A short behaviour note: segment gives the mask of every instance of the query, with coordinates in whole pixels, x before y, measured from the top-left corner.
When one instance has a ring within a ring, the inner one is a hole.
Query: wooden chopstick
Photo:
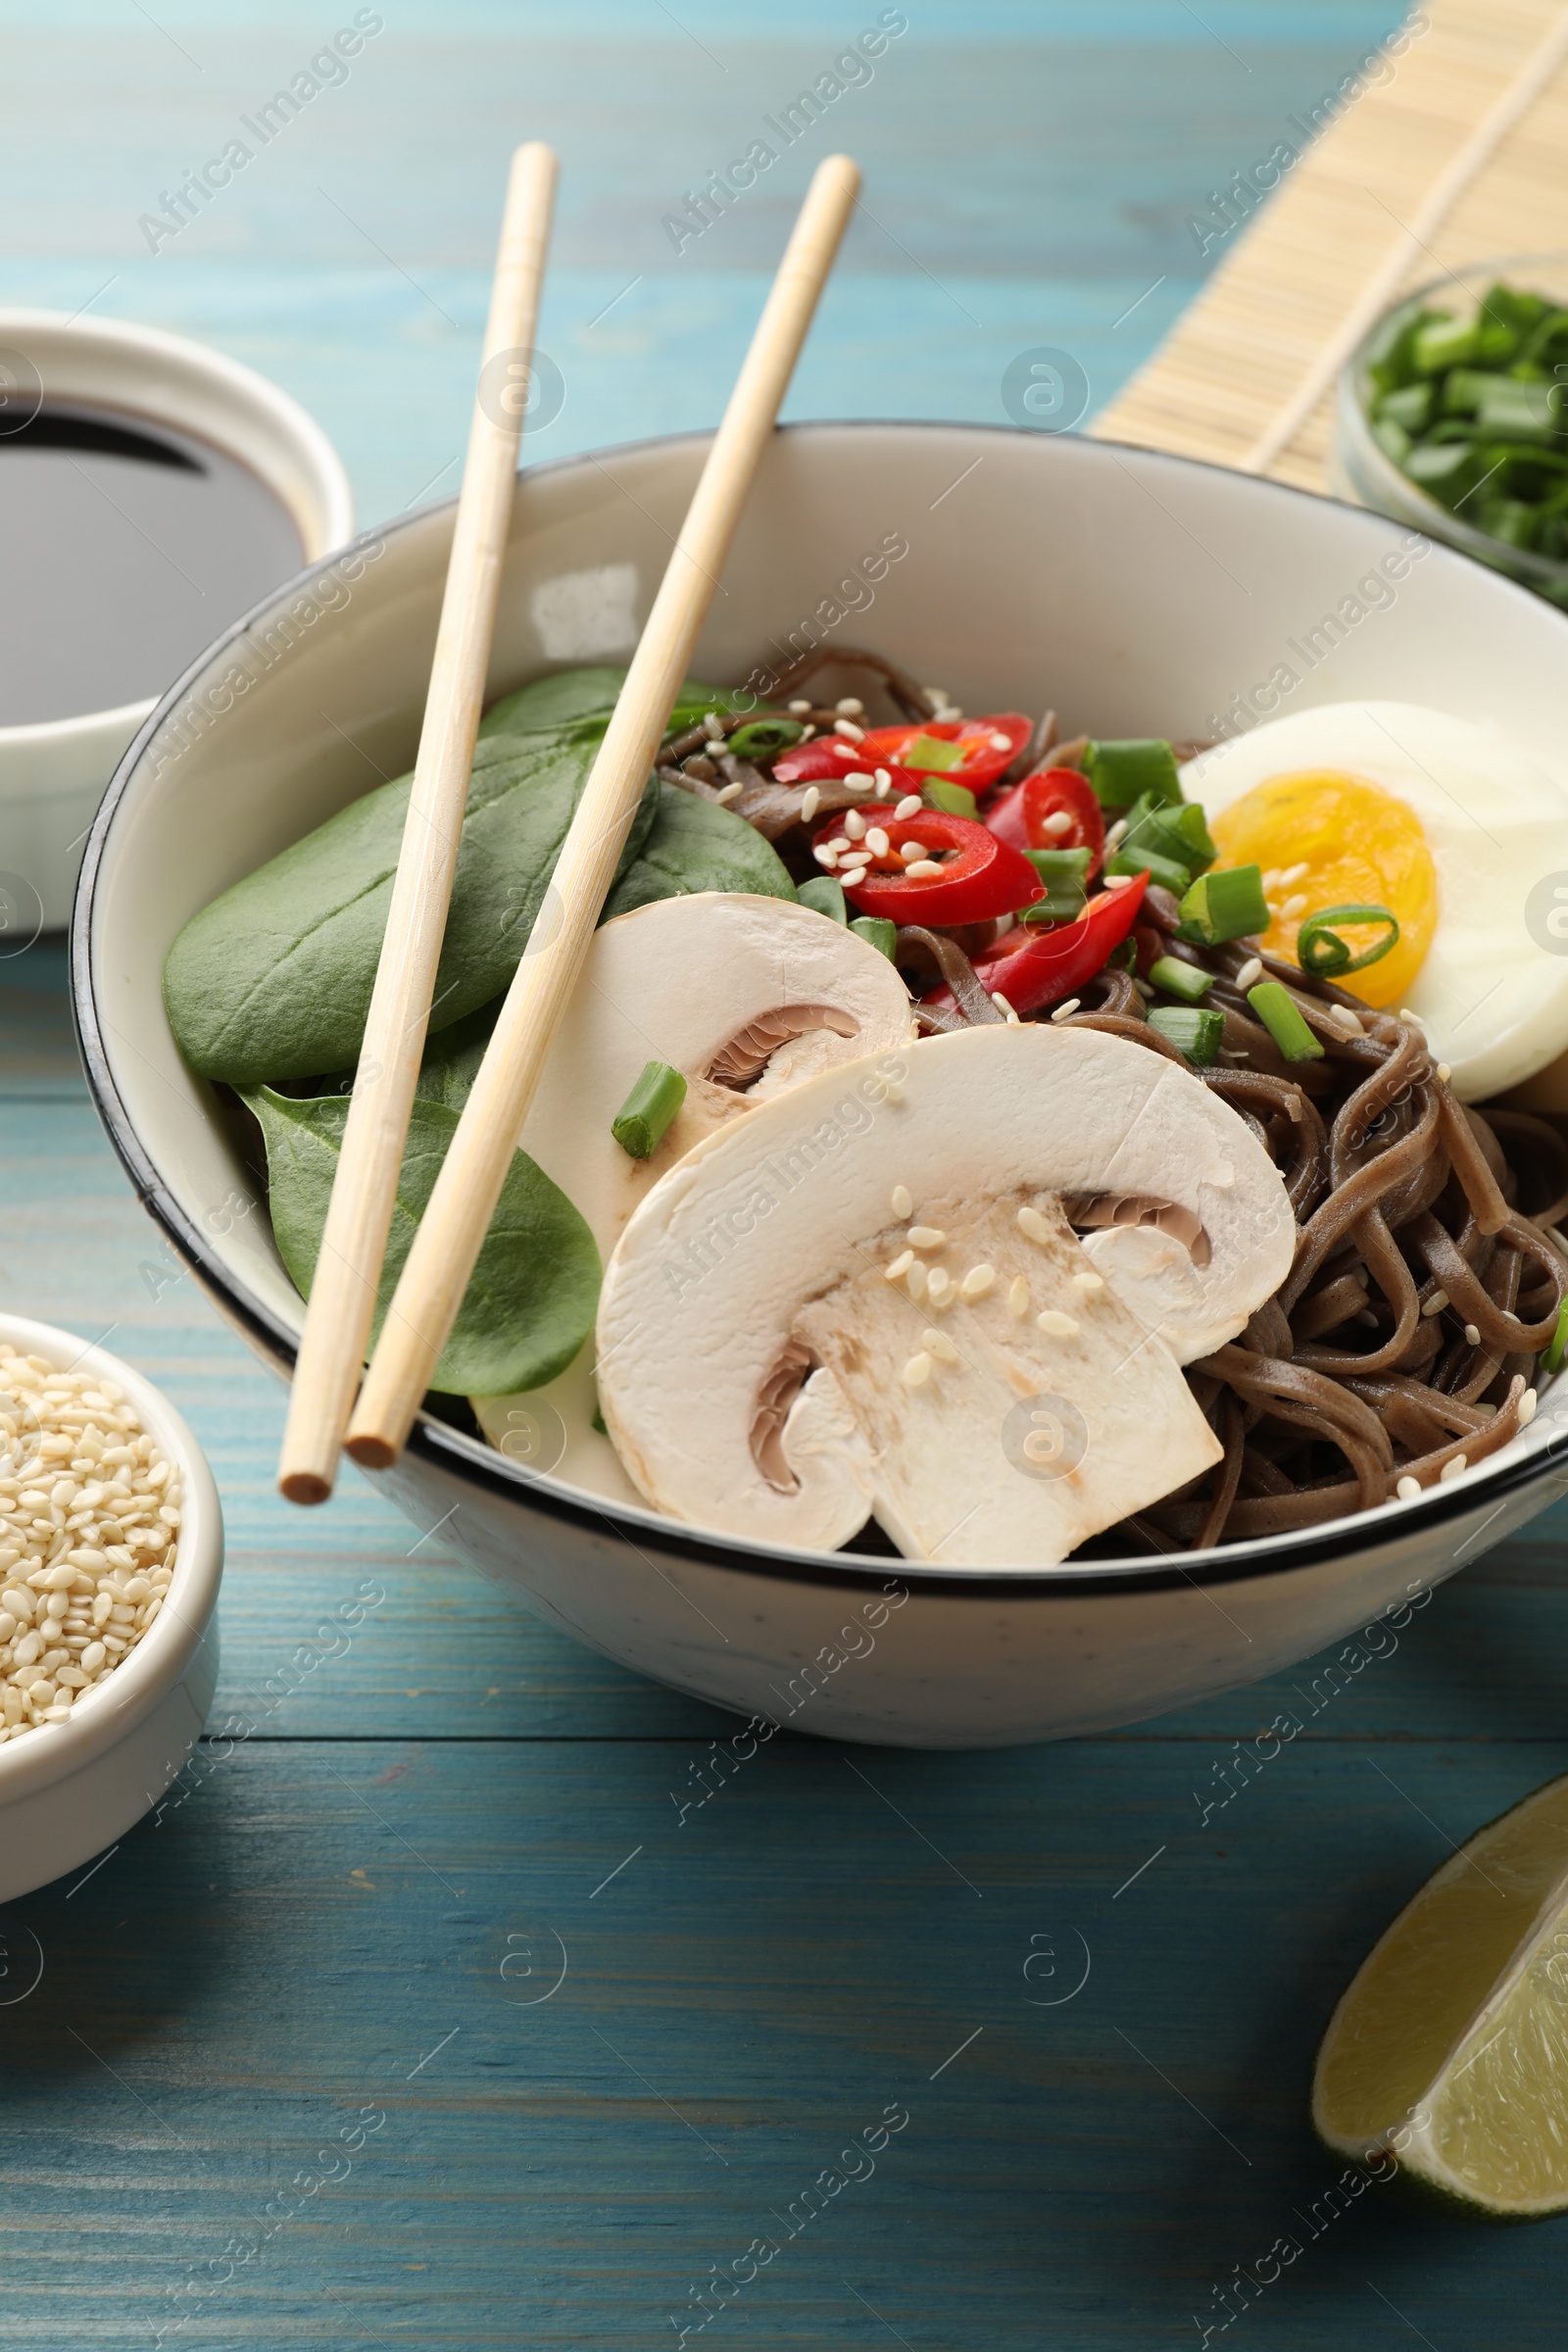
[[[514,496],[527,357],[533,350],[558,163],[549,146],[529,142],[512,160],[483,353],[419,744],[386,929],[292,1386],[278,1477],[280,1492],[294,1503],[317,1503],[329,1494],[368,1339],[425,1037],[459,850]]]
[[[496,1205],[560,1017],[577,977],[634,812],[683,679],[755,475],[860,184],[859,172],[848,157],[832,157],[814,175],[560,856],[554,876],[413,1244],[345,1441],[353,1457],[368,1467],[387,1467],[398,1457],[460,1305]]]

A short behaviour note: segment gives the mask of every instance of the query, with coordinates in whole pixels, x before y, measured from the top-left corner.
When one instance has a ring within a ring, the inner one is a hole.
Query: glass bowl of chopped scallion
[[[1511,575],[1558,605],[1568,607],[1568,255],[1524,255],[1446,275],[1404,298],[1382,316],[1341,377],[1331,478],[1337,493],[1419,529]]]

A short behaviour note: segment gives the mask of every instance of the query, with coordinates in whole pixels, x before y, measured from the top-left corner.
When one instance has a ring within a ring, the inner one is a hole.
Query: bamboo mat
[[[1258,471],[1312,490],[1327,487],[1335,375],[1376,311],[1443,270],[1519,252],[1568,249],[1568,13],[1561,0],[1425,0],[1394,38],[1401,47],[1335,98],[1329,123],[1315,139],[1310,108],[1280,129],[1279,138],[1301,152],[1271,195],[1246,197],[1247,182],[1270,176],[1266,153],[1237,160],[1245,178],[1194,208],[1200,233],[1227,249],[1212,276],[1152,358],[1095,423],[1093,432]]]

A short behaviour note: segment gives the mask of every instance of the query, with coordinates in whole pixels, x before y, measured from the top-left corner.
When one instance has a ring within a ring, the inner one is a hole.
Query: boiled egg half
[[[1301,923],[1329,906],[1381,906],[1396,917],[1400,935],[1390,953],[1338,982],[1370,1004],[1413,1011],[1460,1099],[1478,1102],[1533,1076],[1568,1048],[1568,937],[1558,947],[1538,904],[1556,875],[1568,907],[1568,793],[1532,754],[1503,734],[1419,705],[1347,702],[1298,711],[1201,754],[1181,771],[1184,793],[1203,806],[1222,867],[1257,863],[1273,917],[1264,947],[1295,961]],[[1355,954],[1387,935],[1386,928],[1347,923],[1333,926]]]

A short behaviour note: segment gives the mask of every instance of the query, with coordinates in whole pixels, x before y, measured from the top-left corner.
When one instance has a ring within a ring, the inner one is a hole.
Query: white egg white
[[[1437,870],[1441,910],[1433,943],[1403,1001],[1422,1021],[1436,1057],[1450,1066],[1453,1089],[1465,1101],[1482,1101],[1541,1071],[1568,1050],[1568,939],[1553,953],[1538,907],[1527,921],[1531,893],[1556,875],[1568,886],[1568,791],[1503,732],[1457,719],[1428,707],[1392,703],[1342,703],[1299,710],[1200,755],[1181,771],[1184,791],[1213,817],[1264,781],[1292,771],[1332,767],[1363,778],[1405,804],[1417,817]],[[1288,844],[1281,844],[1279,864],[1290,863]]]

